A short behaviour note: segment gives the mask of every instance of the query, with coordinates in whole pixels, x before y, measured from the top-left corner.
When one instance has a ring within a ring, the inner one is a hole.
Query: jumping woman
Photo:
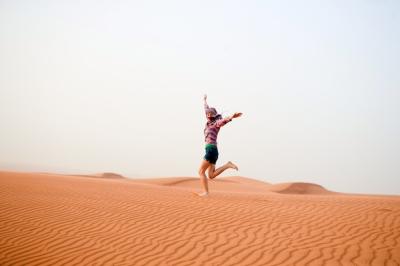
[[[208,178],[213,179],[219,175],[224,171],[229,168],[233,169],[238,170],[238,168],[235,164],[229,161],[221,167],[214,169],[219,155],[217,145],[217,138],[220,128],[227,124],[228,122],[232,121],[232,119],[240,117],[243,113],[235,113],[231,116],[224,118],[217,112],[215,108],[210,108],[207,103],[207,94],[204,97],[204,105],[207,121],[204,131],[205,139],[205,155],[200,167],[199,173],[202,183],[204,190],[204,192],[197,194],[200,196],[207,196],[209,193],[208,186],[208,182],[206,174],[208,168]]]

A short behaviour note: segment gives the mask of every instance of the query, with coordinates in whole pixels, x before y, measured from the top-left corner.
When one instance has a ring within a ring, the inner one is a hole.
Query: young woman
[[[219,114],[217,112],[215,108],[210,108],[207,103],[207,94],[204,97],[204,105],[207,121],[204,131],[206,144],[205,149],[206,153],[200,167],[199,172],[200,177],[204,188],[204,192],[197,194],[200,196],[207,196],[209,193],[207,176],[205,174],[208,168],[208,178],[213,179],[227,169],[231,168],[232,169],[238,170],[238,168],[235,164],[229,161],[221,167],[214,169],[219,155],[217,145],[217,138],[220,128],[222,127],[233,119],[240,117],[243,113],[235,113],[231,116],[224,118]]]

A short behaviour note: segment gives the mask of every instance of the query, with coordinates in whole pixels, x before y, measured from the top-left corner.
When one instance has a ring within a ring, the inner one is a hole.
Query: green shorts
[[[204,159],[211,163],[215,165],[218,159],[218,155],[219,155],[217,146],[213,144],[206,144],[205,150],[205,154]]]

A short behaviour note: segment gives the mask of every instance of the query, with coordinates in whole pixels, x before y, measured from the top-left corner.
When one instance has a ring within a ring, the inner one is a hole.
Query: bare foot
[[[229,167],[233,169],[238,170],[238,168],[235,164],[230,161],[228,163]]]
[[[209,193],[207,192],[201,192],[203,193],[198,193],[197,195],[202,197],[207,196],[208,196]]]

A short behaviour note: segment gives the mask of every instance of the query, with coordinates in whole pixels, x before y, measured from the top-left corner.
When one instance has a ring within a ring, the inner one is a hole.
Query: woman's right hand
[[[204,101],[208,100],[207,99],[207,94],[204,94]]]

